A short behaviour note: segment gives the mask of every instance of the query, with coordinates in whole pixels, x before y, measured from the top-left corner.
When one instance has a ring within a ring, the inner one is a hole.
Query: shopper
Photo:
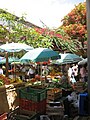
[[[83,65],[80,67],[80,80],[86,82],[87,82],[88,78],[87,75],[87,66]]]

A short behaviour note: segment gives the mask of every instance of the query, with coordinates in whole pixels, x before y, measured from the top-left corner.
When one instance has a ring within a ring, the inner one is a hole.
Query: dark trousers
[[[30,76],[29,74],[30,78],[35,78],[35,74],[30,74]]]

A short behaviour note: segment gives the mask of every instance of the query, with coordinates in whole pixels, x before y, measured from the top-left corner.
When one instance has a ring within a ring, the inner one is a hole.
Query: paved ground
[[[57,119],[60,120],[90,120],[90,116],[77,116],[74,118],[69,118],[66,116],[65,116],[61,119]]]
[[[79,116],[77,116],[72,120],[90,120],[90,116],[85,116],[87,117],[83,116],[85,117],[81,116],[83,117]]]

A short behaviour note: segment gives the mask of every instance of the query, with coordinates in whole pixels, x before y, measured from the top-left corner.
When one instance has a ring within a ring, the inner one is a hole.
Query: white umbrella
[[[6,76],[8,76],[8,52],[14,52],[12,53],[17,52],[18,52],[22,50],[28,51],[34,48],[30,46],[23,43],[17,43],[11,42],[13,43],[7,43],[0,46],[0,51],[2,52],[6,52]]]
[[[0,49],[3,53],[3,51],[10,52],[18,52],[22,50],[24,50],[28,51],[34,48],[30,46],[23,43],[17,43],[11,42],[13,43],[7,43],[0,46]]]

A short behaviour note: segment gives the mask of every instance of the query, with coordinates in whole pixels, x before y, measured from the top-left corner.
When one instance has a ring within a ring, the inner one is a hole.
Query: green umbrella
[[[20,61],[24,61],[22,60],[26,61],[25,60],[34,62],[38,63],[36,62],[40,62],[41,68],[41,78],[42,76],[42,62],[45,62],[51,59],[52,60],[59,59],[60,57],[60,55],[58,54],[59,53],[51,49],[47,48],[36,48],[32,50],[31,50],[24,55],[20,60]]]
[[[65,54],[60,54],[61,58],[62,59],[59,59],[52,62],[55,64],[65,64],[78,62],[82,60],[82,59],[84,59],[79,56],[75,54],[69,53],[63,53]]]
[[[25,60],[23,61],[27,60],[28,61],[29,60],[33,62],[45,62],[49,60],[49,59],[53,60],[61,58],[60,57],[60,55],[55,51],[51,49],[47,48],[38,48],[31,50],[24,55],[20,60],[21,61]]]
[[[8,63],[17,62],[19,62],[19,58],[15,57],[9,57],[8,59]],[[5,58],[1,60],[0,63],[1,64],[5,64],[6,62],[6,58]]]

